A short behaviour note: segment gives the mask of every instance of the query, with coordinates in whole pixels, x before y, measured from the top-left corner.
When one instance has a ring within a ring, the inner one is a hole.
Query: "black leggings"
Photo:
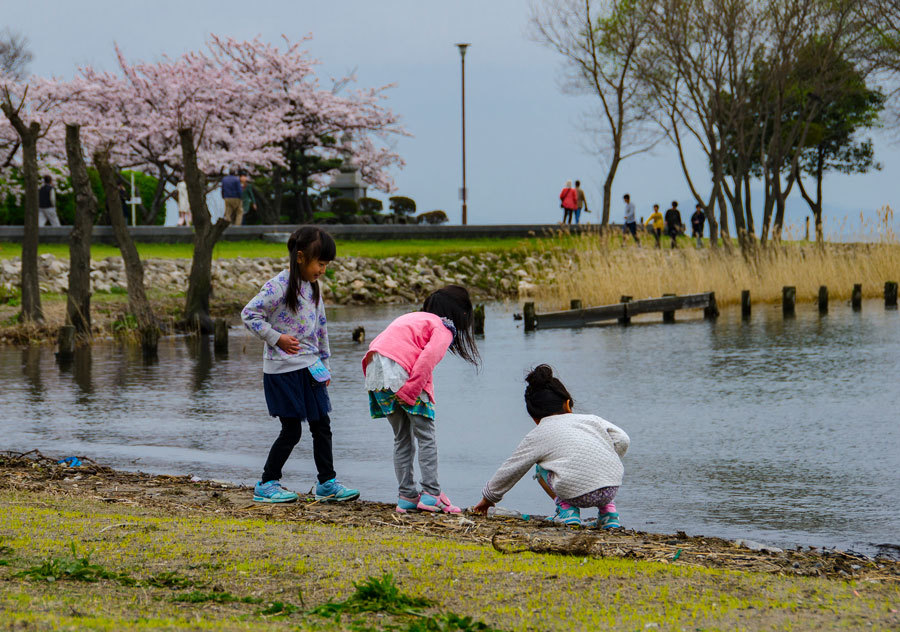
[[[262,484],[274,480],[280,480],[282,476],[282,468],[289,457],[294,447],[300,441],[302,430],[301,423],[303,419],[291,417],[279,417],[282,425],[282,430],[272,446],[265,464],[261,480]],[[318,481],[322,483],[335,478],[332,451],[332,435],[330,427],[330,417],[326,415],[320,419],[308,421],[313,440],[313,451],[314,459],[318,472]]]

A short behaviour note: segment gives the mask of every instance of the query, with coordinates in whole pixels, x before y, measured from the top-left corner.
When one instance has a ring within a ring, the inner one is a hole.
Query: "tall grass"
[[[623,294],[636,298],[656,297],[666,293],[683,294],[714,291],[719,305],[739,303],[742,290],[750,290],[753,302],[780,302],[782,286],[796,286],[798,301],[816,299],[820,285],[828,286],[830,300],[849,300],[854,284],[861,283],[864,297],[882,297],[885,281],[900,281],[900,243],[891,228],[893,213],[889,206],[879,211],[879,222],[868,243],[827,243],[821,246],[807,242],[784,243],[742,254],[739,248],[696,249],[693,240],[680,238],[676,250],[668,249],[669,239],[663,238],[664,249],[656,249],[652,238],[644,237],[639,249],[630,238],[624,242],[619,234],[607,235],[594,234],[571,235],[562,232],[548,246],[544,259],[552,262],[551,280],[534,289],[533,295],[543,309],[566,309],[571,298],[580,298],[585,306],[617,303]]]

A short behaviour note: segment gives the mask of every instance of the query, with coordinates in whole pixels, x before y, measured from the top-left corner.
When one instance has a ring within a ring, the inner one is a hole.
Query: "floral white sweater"
[[[621,486],[624,470],[620,457],[624,455],[630,444],[629,436],[618,427],[595,415],[569,413],[546,417],[524,437],[514,452],[500,467],[483,489],[482,494],[489,501],[497,503],[532,466],[538,464],[550,472],[549,483],[560,499],[568,500],[604,487]]]
[[[324,303],[320,292],[318,304],[312,303],[313,289],[309,282],[301,282],[298,311],[288,309],[284,299],[288,285],[289,271],[285,270],[265,284],[259,293],[242,309],[241,316],[246,327],[265,342],[263,371],[270,374],[284,373],[312,366],[320,357],[327,366],[330,352]],[[291,355],[276,346],[281,334],[291,335],[299,341],[299,353]]]

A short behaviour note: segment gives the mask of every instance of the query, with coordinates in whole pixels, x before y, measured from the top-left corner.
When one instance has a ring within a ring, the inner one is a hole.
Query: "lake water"
[[[737,310],[725,310],[717,323],[706,322],[689,314],[673,326],[653,323],[525,333],[511,315],[515,306],[489,305],[485,338],[478,343],[485,362],[480,373],[449,354],[435,374],[441,486],[462,507],[474,504],[485,481],[533,425],[523,407],[524,374],[536,363],[552,364],[576,400],[576,411],[595,413],[626,429],[633,443],[625,459],[626,479],[616,500],[624,526],[644,530],[747,538],[779,545],[822,545],[872,552],[881,544],[900,544],[900,315],[871,300],[859,314],[840,304],[822,318],[812,304],[799,305],[797,318],[785,321],[778,306],[756,306],[752,319],[743,323]],[[228,356],[216,357],[210,345],[185,337],[162,340],[157,362],[145,363],[138,349],[115,342],[100,342],[78,352],[73,362],[60,366],[50,347],[0,347],[0,449],[24,451],[36,448],[51,456],[84,455],[114,467],[253,483],[280,424],[267,416],[262,389],[261,343],[240,328],[233,328]],[[334,379],[331,389],[335,456],[339,477],[370,500],[393,501],[397,492],[391,458],[392,435],[386,422],[370,420],[359,363],[365,348],[351,341],[351,330],[363,324],[370,339],[404,309],[395,307],[329,309]],[[308,432],[285,468],[285,486],[306,491],[315,478]],[[528,475],[506,497],[501,505],[530,513],[550,513],[552,505]]]

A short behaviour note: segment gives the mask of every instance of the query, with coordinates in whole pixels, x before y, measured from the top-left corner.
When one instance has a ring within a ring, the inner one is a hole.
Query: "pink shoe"
[[[396,512],[404,514],[417,510],[419,505],[421,496],[417,496],[416,498],[410,498],[399,496],[397,505],[395,509]]]
[[[453,514],[458,514],[462,512],[460,508],[453,505],[447,496],[443,493],[436,497],[427,493],[423,493],[420,497],[417,508],[424,511],[435,512],[441,512]]]

